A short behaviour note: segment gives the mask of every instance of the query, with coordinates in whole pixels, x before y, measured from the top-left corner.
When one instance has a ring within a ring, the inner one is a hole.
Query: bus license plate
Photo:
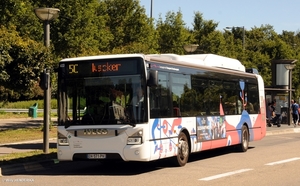
[[[87,157],[89,159],[105,159],[106,158],[106,154],[88,154]]]

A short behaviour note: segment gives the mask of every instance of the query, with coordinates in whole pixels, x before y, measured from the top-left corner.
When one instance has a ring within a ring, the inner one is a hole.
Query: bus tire
[[[246,152],[248,150],[249,144],[249,133],[248,129],[244,124],[242,127],[241,133],[242,131],[241,136],[241,144],[239,144],[238,149],[241,152]]]
[[[180,132],[180,133],[178,137],[178,151],[176,157],[174,157],[174,164],[177,166],[184,166],[188,161],[190,152],[190,148],[187,136],[186,135],[184,132]]]

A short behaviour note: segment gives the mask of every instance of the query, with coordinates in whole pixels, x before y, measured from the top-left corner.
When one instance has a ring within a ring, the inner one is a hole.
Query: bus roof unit
[[[224,68],[234,70],[241,71],[245,72],[245,67],[239,60],[222,56],[213,54],[199,54],[187,55],[167,54],[149,54],[151,55],[146,55],[146,57],[155,57],[168,60],[172,60],[186,62],[203,65],[214,67]]]
[[[200,65],[198,64],[204,65],[204,61],[192,58],[188,58],[183,55],[171,54],[171,53],[169,54],[152,54],[146,55],[146,60],[147,58],[147,57],[154,58],[158,58],[162,59],[169,60],[179,61],[192,63],[196,64]]]
[[[204,61],[204,64],[208,66],[218,67],[223,68],[230,69],[234,70],[241,71],[245,72],[245,67],[239,60],[222,56],[213,54],[196,54],[192,55],[183,55],[187,57]]]

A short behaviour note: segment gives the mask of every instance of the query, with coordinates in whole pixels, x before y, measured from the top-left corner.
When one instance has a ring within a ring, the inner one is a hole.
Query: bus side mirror
[[[147,83],[147,85],[151,87],[154,86],[158,86],[158,71],[156,70],[151,70],[150,69],[148,78]]]

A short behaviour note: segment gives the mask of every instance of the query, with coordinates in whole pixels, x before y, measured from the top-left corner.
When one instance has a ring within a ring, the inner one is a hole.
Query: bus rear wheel
[[[179,136],[178,137],[178,151],[176,156],[174,160],[174,164],[177,166],[183,166],[188,162],[190,151],[189,151],[190,149],[187,136],[186,135],[184,132],[180,132]]]
[[[241,152],[246,152],[248,150],[249,144],[249,133],[248,128],[244,125],[243,125],[241,133],[241,144],[239,144],[238,149]]]

